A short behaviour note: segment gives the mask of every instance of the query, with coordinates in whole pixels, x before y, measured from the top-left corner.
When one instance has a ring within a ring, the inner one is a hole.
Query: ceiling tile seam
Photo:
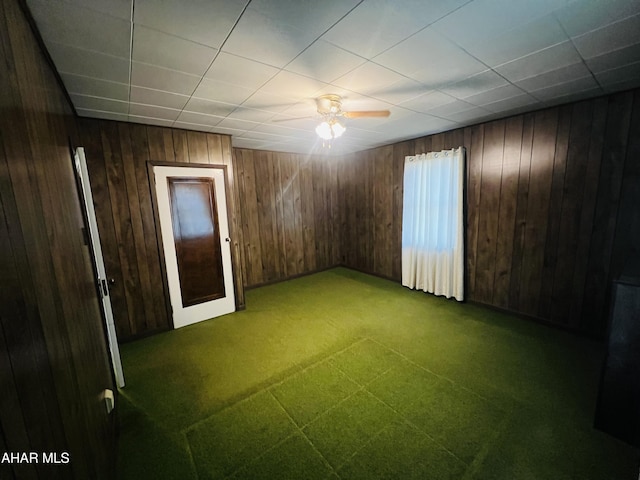
[[[341,21],[356,8],[366,0],[361,0],[353,7],[326,29],[322,32],[306,47],[287,63],[283,67],[279,68],[279,72],[268,79],[255,89],[254,93],[242,102],[241,106],[251,99],[256,92],[257,92],[279,73],[285,71],[285,72],[297,75],[314,80],[318,80],[317,78],[291,71],[285,68],[292,63],[296,59],[322,38],[327,32]],[[359,65],[344,74],[337,77],[330,82],[321,82],[333,86],[332,82],[356,69]],[[342,50],[350,53],[354,53],[345,49],[330,42],[327,42]],[[272,114],[271,119],[272,119],[284,112],[281,112]],[[366,58],[356,54],[357,57],[367,60]],[[322,90],[322,88],[313,93],[315,95]],[[220,49],[222,52],[222,45]]]
[[[594,73],[586,62],[585,58],[583,57],[581,53],[576,46],[574,42],[574,38],[569,35],[568,34],[563,24],[557,17],[554,12],[554,17],[565,35],[568,39],[571,45],[578,55],[582,63],[589,73],[602,93],[604,89]],[[598,30],[600,28],[591,30],[594,31]],[[574,37],[576,38],[580,37],[578,36]],[[605,27],[600,27],[601,28]]]
[[[454,44],[462,51],[483,65],[501,78],[509,84],[522,91],[523,93],[528,94],[528,92],[517,85],[500,73],[496,69],[509,63],[543,51],[556,46],[569,40],[576,51],[584,63],[584,60],[575,46],[571,38],[567,33],[562,24],[557,18],[554,11],[551,16],[556,20],[563,32],[567,40],[551,45],[545,47],[518,58],[513,59],[498,65],[491,66],[471,53],[465,48],[454,40],[445,35],[444,35],[439,32],[437,33],[449,41]],[[440,91],[440,87],[445,87],[453,85],[455,82],[451,83],[447,83],[443,85],[436,86],[434,89]],[[391,69],[389,69],[401,75],[401,73]],[[428,26],[430,26],[440,20],[440,19],[434,22]],[[375,63],[381,66],[384,66],[379,64],[373,60],[371,60]],[[469,2],[467,4],[463,5],[459,8],[466,6]],[[542,16],[538,16],[536,18],[542,18]],[[471,78],[473,75],[470,76],[466,78]],[[450,12],[448,15],[454,12]]]
[[[102,10],[96,9],[84,3],[80,5],[71,1],[67,0],[62,0],[62,3],[66,4],[70,7],[80,8],[81,9],[88,10],[91,12],[102,16],[103,15],[112,19],[120,21],[127,21],[127,19],[116,15],[112,15],[111,13]],[[131,22],[133,17],[130,17]]]
[[[107,114],[112,115],[118,115],[129,116],[129,114],[128,113],[114,112],[115,111],[102,110],[87,108],[78,107],[79,110],[90,112],[95,112]]]
[[[443,19],[469,4],[475,0],[468,0],[467,2],[461,5],[438,18],[426,25],[421,28],[412,34],[406,37],[392,45],[377,53],[373,56],[366,59],[380,66],[387,67],[376,62],[375,63],[373,59],[383,54],[389,50],[395,47],[401,43],[409,39]],[[351,53],[356,54],[348,50],[350,54]],[[333,42],[329,42],[336,46]],[[394,70],[390,69],[396,73]]]
[[[338,49],[348,53],[363,60],[363,63],[359,64],[347,71],[328,81],[323,83],[333,84],[338,79],[348,75],[355,70],[363,65],[367,62],[372,60],[355,53],[348,50],[341,46],[336,45],[333,43],[328,41],[321,38],[325,31],[321,36],[317,37],[314,41],[281,69],[282,70],[293,74],[298,75],[315,80],[320,80],[316,77],[313,77],[306,74],[296,72],[291,70],[287,70],[286,66],[288,66],[313,45],[319,41],[319,40],[330,44],[334,47]]]
[[[128,84],[111,80],[106,80],[102,78],[76,73],[60,71],[60,73],[64,73],[66,75],[77,77],[79,77],[83,79],[92,80],[118,85],[125,86]],[[77,92],[69,92],[72,93],[79,93]],[[144,88],[148,88],[146,87],[141,87]],[[166,92],[169,93],[171,92]]]
[[[377,62],[373,59],[369,60],[376,65],[391,71],[397,74],[410,80],[415,81],[428,88],[427,92],[428,91],[439,91],[443,87],[450,86],[461,80],[458,79],[452,82],[442,84],[434,86],[433,87],[395,70],[389,66],[383,65]],[[484,65],[487,70],[491,70],[502,78],[509,83],[511,82],[495,71],[492,67],[469,52],[463,47],[446,36],[437,31],[437,34],[444,38],[465,53],[475,60]],[[379,57],[383,52],[380,54],[373,58]],[[472,77],[473,75],[470,76],[466,78]],[[398,42],[398,44],[403,42]]]
[[[122,56],[114,55],[110,53],[106,53],[103,51],[80,47],[79,46],[57,41],[53,40],[48,40],[47,45],[51,44],[52,45],[58,45],[64,47],[70,48],[84,52],[87,52],[101,55],[112,58],[126,61],[130,61],[132,59]],[[69,72],[65,72],[68,73],[73,74],[75,73]]]
[[[300,56],[319,40],[330,30],[339,23],[366,0],[361,0],[342,16],[338,19],[331,25],[322,32],[310,43],[300,52],[297,55],[284,65],[280,68],[283,70]],[[337,45],[336,45],[331,42],[327,42],[343,50],[349,51]],[[362,58],[364,58],[359,55],[356,55]],[[297,73],[293,72],[287,71],[291,73]],[[353,52],[348,51],[352,54]]]
[[[128,100],[129,104],[127,110],[128,113],[130,113],[130,109],[132,88],[132,77],[133,55],[134,27],[135,0],[131,0],[130,19],[130,31],[129,54],[129,58],[128,81],[129,86],[128,91]]]
[[[225,44],[236,27],[250,4],[252,0],[249,0],[245,5],[242,10],[239,14],[234,23],[221,43],[216,53],[204,72],[200,77],[200,79],[189,96],[189,99],[193,98],[195,92],[203,82],[206,73],[211,67],[222,51]],[[182,109],[180,116],[184,110],[184,105]],[[188,100],[185,105],[188,104]]]

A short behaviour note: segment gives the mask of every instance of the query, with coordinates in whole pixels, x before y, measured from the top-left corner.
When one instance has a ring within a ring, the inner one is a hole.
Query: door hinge
[[[109,293],[107,281],[104,279],[99,279],[99,285],[102,296],[105,297],[109,296]]]

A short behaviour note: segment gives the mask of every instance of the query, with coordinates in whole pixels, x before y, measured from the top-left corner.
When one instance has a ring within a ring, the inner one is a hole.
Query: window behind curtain
[[[463,207],[464,163],[464,147],[457,149],[406,157],[404,176],[402,250],[402,282],[405,286],[422,290],[449,298],[454,297],[460,301],[464,299],[464,247]]]

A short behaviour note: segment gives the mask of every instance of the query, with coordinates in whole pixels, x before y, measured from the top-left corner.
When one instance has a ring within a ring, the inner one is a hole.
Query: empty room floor
[[[309,276],[247,291],[247,310],[122,345],[121,350],[127,384],[120,392],[117,409],[119,425],[118,470],[121,479],[524,479],[635,480],[638,476],[639,451],[592,427],[603,349],[598,343],[488,309],[409,290],[396,283],[338,267]]]

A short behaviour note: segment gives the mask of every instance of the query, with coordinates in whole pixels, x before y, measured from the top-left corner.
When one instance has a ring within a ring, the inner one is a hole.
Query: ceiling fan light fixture
[[[329,121],[325,120],[323,121],[317,126],[315,130],[319,137],[325,140],[331,140],[340,137],[347,129],[337,120],[334,119]]]

